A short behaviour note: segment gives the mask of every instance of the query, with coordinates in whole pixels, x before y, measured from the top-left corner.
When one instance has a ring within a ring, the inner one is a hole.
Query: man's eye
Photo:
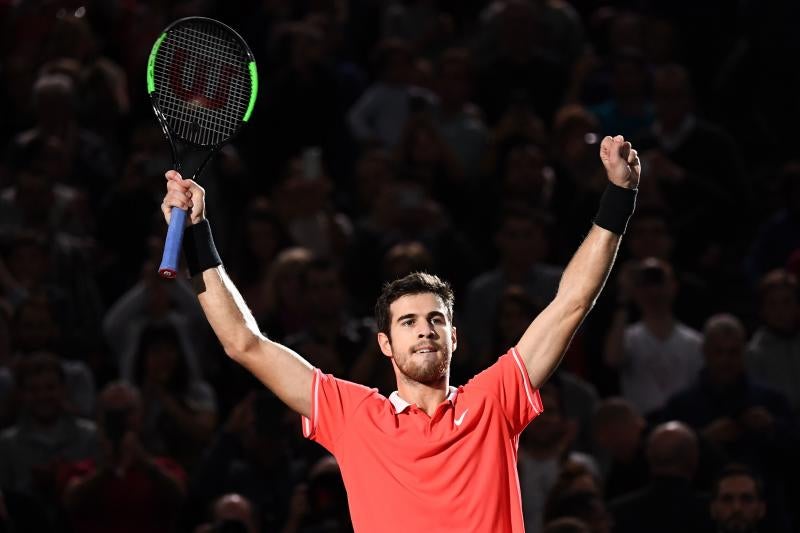
[[[401,324],[404,326],[409,326],[413,324],[413,320],[409,319],[408,320],[404,320]]]

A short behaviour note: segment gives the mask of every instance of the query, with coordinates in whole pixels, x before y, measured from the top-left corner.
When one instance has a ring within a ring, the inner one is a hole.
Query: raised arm
[[[579,326],[593,306],[609,274],[617,253],[622,231],[613,232],[600,225],[623,225],[632,209],[632,200],[626,203],[625,199],[631,195],[623,193],[604,196],[603,204],[597,220],[563,272],[556,297],[534,320],[520,339],[517,348],[526,365],[533,386],[539,388],[556,368]],[[603,138],[600,149],[600,156],[606,169],[612,188],[636,189],[639,181],[640,165],[637,153],[622,136]],[[617,224],[605,224],[606,220]],[[621,193],[617,190],[608,193]]]
[[[228,356],[248,370],[293,410],[309,418],[311,411],[311,386],[313,374],[313,367],[298,354],[284,346],[269,339],[261,333],[253,316],[241,295],[225,271],[222,265],[203,270],[191,279],[205,315]],[[175,170],[166,173],[167,181],[167,193],[161,207],[167,221],[173,206],[192,211],[187,218],[187,225],[205,224],[204,199],[205,191],[193,181],[183,179]]]

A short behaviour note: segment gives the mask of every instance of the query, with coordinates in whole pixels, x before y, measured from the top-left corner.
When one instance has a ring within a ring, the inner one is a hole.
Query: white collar
[[[395,409],[396,414],[402,413],[406,409],[412,405],[408,402],[400,397],[398,392],[396,390],[390,394],[389,399]],[[448,395],[446,398],[447,401],[454,402],[458,391],[457,387],[449,386],[448,389]]]

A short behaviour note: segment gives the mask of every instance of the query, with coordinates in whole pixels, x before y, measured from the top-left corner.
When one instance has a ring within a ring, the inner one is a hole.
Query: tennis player
[[[184,255],[204,312],[229,357],[243,365],[301,417],[304,435],[329,450],[338,460],[347,491],[353,527],[357,533],[462,532],[507,533],[524,531],[519,484],[516,468],[519,433],[543,410],[538,390],[558,364],[581,322],[591,309],[611,270],[621,237],[634,208],[640,170],[638,154],[622,136],[604,138],[599,150],[609,181],[592,228],[565,269],[556,297],[534,320],[515,347],[465,385],[456,388],[449,385],[449,365],[458,340],[453,321],[453,294],[448,284],[432,274],[413,274],[388,284],[376,303],[377,341],[383,354],[392,362],[398,389],[387,398],[373,389],[337,378],[314,368],[298,354],[263,335],[244,301],[221,264],[204,211],[204,189],[173,171],[167,172],[167,192],[161,207],[168,222],[172,206],[190,211],[184,236]]]

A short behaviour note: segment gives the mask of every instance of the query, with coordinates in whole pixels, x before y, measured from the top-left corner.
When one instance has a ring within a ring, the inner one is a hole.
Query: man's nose
[[[435,329],[430,322],[423,323],[418,331],[418,338],[424,338],[435,337],[437,334]]]

